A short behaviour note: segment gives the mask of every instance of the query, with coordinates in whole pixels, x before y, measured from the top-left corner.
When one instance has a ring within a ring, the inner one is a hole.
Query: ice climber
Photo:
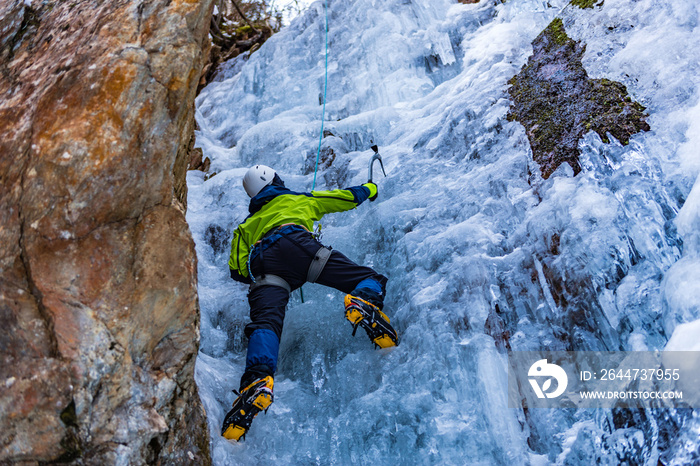
[[[400,340],[382,310],[387,278],[368,267],[358,265],[339,252],[323,246],[312,234],[313,223],[329,213],[350,210],[368,199],[373,200],[377,198],[377,186],[372,182],[346,189],[300,193],[289,190],[274,169],[263,165],[256,165],[248,170],[243,179],[243,187],[251,198],[248,217],[234,231],[229,262],[231,277],[235,280],[250,285],[248,297],[251,321],[245,328],[248,344],[245,370],[240,383],[240,393],[223,421],[222,434],[227,439],[239,440],[248,430],[254,417],[261,411],[267,409],[273,400],[273,378],[275,374],[286,306],[291,292],[307,282],[317,283],[335,288],[345,293],[345,316],[354,326],[353,336],[358,327],[362,327],[376,346],[383,347],[396,346]]]

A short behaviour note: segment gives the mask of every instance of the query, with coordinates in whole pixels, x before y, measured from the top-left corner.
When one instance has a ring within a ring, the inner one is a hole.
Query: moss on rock
[[[571,3],[574,6],[581,8],[581,9],[592,8],[595,6],[602,6],[604,2],[604,0],[572,0]]]
[[[559,18],[555,18],[550,24],[546,30],[549,35],[554,41],[557,45],[565,45],[569,38],[565,31],[562,20]]]
[[[557,18],[533,41],[533,54],[520,72],[509,81],[509,93],[512,99],[508,120],[520,122],[526,129],[533,153],[534,160],[540,165],[543,176],[547,178],[564,162],[569,163],[577,175],[581,169],[578,160],[578,141],[588,130],[596,131],[605,142],[609,142],[608,132],[623,144],[627,144],[631,135],[637,132],[650,129],[645,120],[644,107],[630,98],[624,85],[607,79],[589,79],[581,61],[586,46],[569,38],[561,19]]]

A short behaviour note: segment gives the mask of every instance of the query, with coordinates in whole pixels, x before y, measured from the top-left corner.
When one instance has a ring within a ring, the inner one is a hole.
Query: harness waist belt
[[[258,287],[268,285],[281,287],[291,294],[291,287],[288,282],[281,277],[271,274],[267,274],[262,277],[256,277],[255,282],[250,285],[249,291],[251,292]]]
[[[307,274],[307,281],[311,283],[315,283],[319,277],[327,263],[331,255],[331,248],[321,246],[316,253],[310,264]],[[250,292],[261,286],[269,285],[281,287],[291,294],[291,287],[287,281],[278,275],[266,274],[260,277],[255,277],[255,281],[250,286]]]
[[[315,283],[319,277],[325,266],[328,261],[331,254],[331,249],[326,247],[321,247],[316,253],[309,267],[307,277],[307,281],[311,283]]]

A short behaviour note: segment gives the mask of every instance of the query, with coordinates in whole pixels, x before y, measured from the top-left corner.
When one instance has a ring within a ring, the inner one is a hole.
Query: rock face
[[[209,48],[207,35],[213,0],[96,1],[7,0],[0,4],[0,394],[0,463],[17,461],[86,464],[208,464],[208,431],[192,374],[198,346],[198,311],[195,250],[182,209],[175,196],[175,186],[184,182],[174,177],[191,141],[193,98]]]
[[[513,101],[508,118],[519,122],[526,128],[534,159],[540,166],[543,175],[546,179],[563,163],[568,163],[576,175],[581,170],[578,160],[578,141],[587,132],[592,130],[598,133],[604,142],[608,142],[608,132],[622,143],[627,144],[632,134],[651,129],[645,120],[644,107],[630,98],[624,85],[605,79],[590,79],[582,65],[581,59],[585,51],[585,46],[567,37],[561,19],[556,18],[533,42],[533,54],[520,73],[511,79],[509,91]]]

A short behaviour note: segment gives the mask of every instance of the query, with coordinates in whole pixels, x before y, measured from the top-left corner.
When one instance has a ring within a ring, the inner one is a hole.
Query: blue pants
[[[259,377],[274,374],[276,370],[280,338],[282,333],[285,311],[290,295],[284,288],[267,285],[255,289],[248,295],[251,321],[245,328],[245,334],[249,339],[245,372],[241,380],[241,389]],[[269,274],[280,276],[288,282],[293,290],[302,286],[306,281],[309,266],[321,244],[306,230],[299,229],[285,235],[253,258],[251,269],[254,276]],[[334,288],[344,293],[349,293],[371,302],[381,308],[383,303],[387,278],[368,267],[358,265],[341,253],[334,250],[316,283]]]

